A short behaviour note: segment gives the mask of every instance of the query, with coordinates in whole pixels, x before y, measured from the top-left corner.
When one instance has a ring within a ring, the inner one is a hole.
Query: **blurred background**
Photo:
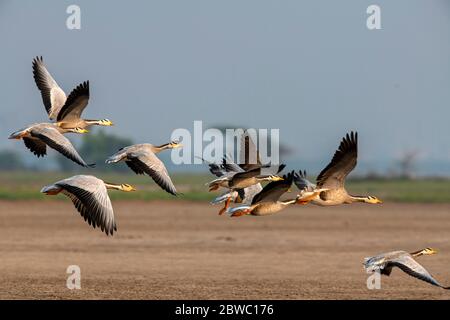
[[[177,1],[49,1],[16,1],[0,0],[0,38],[2,42],[0,65],[0,94],[0,199],[38,198],[40,186],[84,171],[52,150],[45,159],[36,159],[21,142],[6,139],[10,133],[31,123],[48,121],[39,92],[32,76],[31,62],[36,55],[42,55],[49,70],[67,94],[80,82],[90,79],[91,97],[84,118],[111,119],[116,126],[103,129],[94,128],[85,136],[69,135],[86,162],[97,162],[97,169],[88,171],[105,179],[136,184],[142,189],[152,191],[129,194],[113,193],[113,197],[133,197],[145,199],[170,198],[145,177],[135,176],[124,164],[104,166],[104,159],[121,147],[134,143],[147,142],[161,144],[168,142],[172,131],[178,128],[192,130],[195,119],[203,121],[204,128],[280,128],[282,162],[294,169],[306,169],[313,179],[329,161],[343,136],[352,129],[359,132],[359,161],[347,188],[354,193],[370,192],[390,201],[450,202],[450,58],[450,3],[445,0],[426,2],[418,0],[376,1],[381,9],[381,30],[368,30],[366,8],[375,1],[354,0],[334,1],[209,1],[205,0]],[[210,179],[205,165],[171,165],[169,152],[161,156],[186,199],[210,199],[203,184]],[[76,3],[81,9],[81,30],[70,30],[66,27],[67,7]]]

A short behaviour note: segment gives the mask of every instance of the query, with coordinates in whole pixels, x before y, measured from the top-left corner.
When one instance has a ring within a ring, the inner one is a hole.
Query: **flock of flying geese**
[[[372,204],[383,203],[375,196],[352,196],[345,190],[345,178],[357,165],[357,154],[358,136],[356,132],[349,133],[342,140],[330,163],[319,173],[315,185],[307,179],[305,171],[291,172],[281,175],[285,165],[262,164],[256,146],[248,132],[244,131],[241,140],[241,153],[237,164],[226,154],[221,163],[209,163],[209,171],[217,177],[208,184],[209,192],[223,188],[227,191],[215,198],[211,204],[225,203],[219,214],[228,213],[232,218],[246,215],[263,216],[277,213],[291,205],[304,205],[310,203],[322,206],[333,206],[358,202]],[[82,167],[94,167],[96,164],[87,164],[64,134],[69,133],[85,134],[90,126],[113,126],[109,119],[97,120],[82,119],[81,116],[89,101],[89,80],[80,84],[67,96],[48,71],[41,56],[33,59],[33,73],[36,84],[41,93],[42,99],[49,118],[54,122],[33,124],[11,134],[8,139],[22,139],[26,147],[39,158],[46,155],[48,146]],[[126,192],[135,191],[134,187],[128,184],[119,184],[109,183],[91,175],[76,175],[43,187],[41,192],[48,195],[55,195],[61,193],[69,197],[80,214],[93,228],[98,227],[108,235],[117,231],[113,209],[107,190],[112,189]],[[147,143],[128,146],[106,159],[106,163],[125,162],[133,172],[150,176],[162,189],[173,195],[179,195],[163,162],[157,157],[158,153],[164,150],[183,147],[179,142],[173,142],[157,146]],[[390,275],[392,268],[397,267],[414,277],[445,289],[450,289],[439,284],[414,258],[437,253],[433,248],[427,248],[415,252],[393,251],[364,259],[364,266],[368,272],[379,272],[384,275]],[[284,194],[291,191],[294,185],[299,190],[295,198],[281,199]],[[238,205],[231,208],[231,203]],[[269,182],[263,187],[263,182]]]

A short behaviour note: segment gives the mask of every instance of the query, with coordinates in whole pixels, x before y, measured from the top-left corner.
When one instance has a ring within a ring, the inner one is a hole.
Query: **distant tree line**
[[[102,130],[96,132],[92,132],[83,136],[81,144],[77,149],[80,154],[87,163],[96,163],[96,170],[105,171],[126,172],[129,170],[126,165],[122,164],[109,165],[105,164],[106,158],[115,153],[121,148],[133,144],[132,139],[107,133]],[[417,157],[419,153],[416,151],[409,151],[403,153],[391,169],[384,173],[368,172],[364,179],[391,178],[411,179],[415,177]],[[22,158],[21,153],[11,150],[0,150],[0,171],[27,170],[39,170],[41,160],[37,160],[31,165],[27,165]],[[55,152],[50,152],[56,155],[56,163],[60,171],[79,171],[80,167],[61,155]],[[291,153],[291,148],[280,144],[280,153],[282,157]],[[219,126],[218,129],[225,131],[226,126]]]
[[[105,132],[101,130],[95,133],[90,133],[83,136],[81,144],[77,149],[79,153],[87,163],[96,163],[96,170],[107,171],[124,172],[128,170],[126,166],[121,164],[113,165],[105,165],[105,159],[117,151],[121,148],[133,144],[132,139],[105,133]],[[31,167],[27,167],[20,153],[12,150],[0,150],[0,170],[6,171],[17,170],[22,170],[31,169]],[[76,171],[80,169],[80,167],[58,153],[52,153],[56,155],[56,162],[60,171]],[[33,165],[32,170],[40,167],[37,165]]]
[[[26,168],[26,167],[19,153],[15,151],[11,150],[0,150],[0,170],[22,170]]]

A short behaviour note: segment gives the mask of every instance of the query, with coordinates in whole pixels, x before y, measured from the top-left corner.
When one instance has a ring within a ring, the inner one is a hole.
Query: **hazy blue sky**
[[[84,115],[88,118],[108,118],[117,123],[112,132],[133,137],[138,142],[164,143],[175,128],[192,128],[193,120],[202,120],[209,126],[222,123],[261,128],[280,128],[282,141],[296,150],[294,158],[307,161],[320,160],[320,167],[328,160],[343,134],[352,129],[360,132],[360,160],[367,163],[388,162],[407,150],[420,149],[422,160],[450,163],[450,6],[447,0],[424,1],[363,1],[297,1],[215,1],[207,0],[173,1],[0,1],[0,37],[1,41],[0,78],[1,97],[0,122],[0,146],[26,151],[23,144],[7,140],[9,133],[28,124],[47,120],[39,93],[32,78],[31,61],[34,56],[42,54],[48,67],[66,93],[83,80],[91,80],[91,101]],[[366,27],[366,9],[371,3],[381,6],[382,30],[369,31]],[[66,25],[66,7],[74,3],[81,7],[81,30],[67,30]]]

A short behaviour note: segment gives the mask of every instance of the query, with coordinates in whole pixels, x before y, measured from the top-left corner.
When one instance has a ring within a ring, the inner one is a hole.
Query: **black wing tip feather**
[[[36,56],[33,60],[32,62],[33,76],[36,81],[40,81],[42,76],[40,73],[39,67],[42,66],[44,66],[45,68],[44,62],[42,56]]]
[[[105,233],[106,233],[107,236],[111,236],[112,237],[114,233],[114,229],[109,230],[105,228],[105,229],[101,231]]]
[[[174,196],[178,196],[179,193],[174,189],[173,191],[169,186],[163,186],[163,183],[158,183],[157,181],[157,184],[161,187],[167,192],[173,195]]]
[[[33,73],[33,77],[38,88],[41,92],[42,99],[47,112],[50,113],[51,108],[51,104],[50,89],[46,79],[45,70],[46,68],[42,56],[36,56],[33,60],[32,65]]]
[[[317,178],[318,182],[324,179],[327,171],[335,165],[347,154],[352,153],[357,156],[358,149],[357,146],[358,139],[358,135],[357,131],[352,131],[346,134],[341,141],[339,147],[335,152],[330,163],[320,172]]]
[[[44,89],[45,82],[44,78],[46,77],[40,73],[43,71],[38,68],[42,67],[46,68],[45,67],[42,56],[36,56],[33,60],[32,65],[33,73],[33,77],[35,80],[36,84],[37,84],[39,89],[42,90]]]
[[[129,168],[137,174],[145,174],[149,176],[159,187],[168,193],[177,196],[178,192],[174,189],[171,188],[170,185],[166,184],[163,179],[159,176],[157,172],[150,169],[143,163],[137,158],[132,159],[134,160],[125,161]]]
[[[45,154],[40,154],[36,152],[32,152],[35,156],[39,158],[42,157],[44,158],[45,156]]]
[[[284,170],[284,168],[287,166],[284,164],[280,164],[282,165],[279,165],[277,173],[279,173]]]
[[[115,224],[110,228],[109,229],[105,226],[101,225],[99,226],[102,232],[106,234],[107,236],[111,236],[111,238],[114,234],[114,232],[117,232],[117,228]],[[95,229],[98,225],[95,224],[95,221],[93,221],[92,227]],[[89,223],[88,221],[89,225],[91,225],[90,221]]]
[[[117,231],[117,226],[115,220],[112,225],[106,225],[101,222],[96,220],[99,216],[99,212],[91,211],[90,209],[86,204],[86,202],[89,202],[89,197],[85,196],[90,193],[85,190],[68,184],[63,184],[62,187],[67,191],[66,195],[68,195],[75,207],[79,213],[88,224],[94,229],[98,226],[108,237],[109,235],[113,236],[114,231]]]
[[[43,157],[47,154],[46,145],[40,146],[40,145],[33,142],[33,140],[25,137],[24,139],[23,137],[23,141],[25,145],[32,153],[38,157],[38,158]]]
[[[70,153],[69,151],[63,148],[57,143],[50,138],[43,134],[38,134],[34,136],[37,137],[51,148],[57,151],[64,156],[70,160],[74,162],[83,167],[87,167],[88,166],[81,157]]]
[[[166,185],[161,181],[155,177],[152,176],[147,173],[148,176],[162,189],[168,193],[176,197],[177,197],[180,195],[182,195],[183,194],[178,192],[174,189],[173,191],[168,185]]]
[[[135,174],[139,175],[143,175],[145,174],[145,170],[143,170],[141,166],[140,167],[139,162],[131,160],[126,160],[125,163]]]
[[[285,188],[285,192],[290,188],[293,182],[293,179],[294,171],[293,171],[283,175],[283,180],[273,181],[266,185],[259,193],[254,196],[252,200],[252,204],[256,204],[262,200],[275,189],[278,188]]]
[[[161,182],[156,181],[152,176],[150,176],[163,190],[172,195],[176,197],[177,197],[182,193],[179,193],[175,190],[173,190],[169,187],[165,185]]]
[[[346,134],[346,136],[342,139],[339,150],[340,149],[347,149],[356,148],[357,146],[358,139],[358,135],[357,131],[351,131],[351,132]]]
[[[89,80],[86,80],[79,84],[72,92],[80,92],[80,93],[89,95]]]
[[[292,183],[295,172],[293,171],[292,171],[288,173],[284,175],[283,174],[283,179],[285,179],[281,181],[285,181],[285,183],[288,183],[290,181]]]
[[[89,80],[83,82],[78,85],[71,91],[64,104],[61,108],[57,116],[57,121],[61,121],[69,113],[72,106],[71,106],[75,101],[78,98],[84,96],[88,98],[90,97]]]
[[[41,56],[37,56],[34,58],[32,64],[33,62],[33,66],[37,65],[39,63],[43,63],[43,59],[42,54]]]
[[[299,170],[298,173],[294,173],[294,176],[297,177],[302,178],[306,178],[307,176],[306,170]]]
[[[71,100],[74,99],[79,96],[84,95],[90,96],[89,95],[89,80],[85,81],[84,81],[76,86],[72,91],[67,99],[70,102],[66,102],[66,104],[72,103],[72,101]],[[69,99],[70,97],[72,99],[70,100]]]
[[[440,284],[430,275],[431,279],[420,273],[413,270],[406,265],[402,263],[393,263],[393,265],[398,267],[399,268],[404,272],[411,276],[428,283],[432,285],[440,287],[444,289],[450,288],[450,287],[445,287]]]
[[[209,172],[218,177],[222,176],[221,167],[223,165],[219,165],[213,163],[209,164],[208,163]]]
[[[357,149],[358,135],[356,131],[350,131],[352,132],[346,134],[341,141],[340,145],[333,158],[337,158],[341,153],[353,152],[357,152]]]

